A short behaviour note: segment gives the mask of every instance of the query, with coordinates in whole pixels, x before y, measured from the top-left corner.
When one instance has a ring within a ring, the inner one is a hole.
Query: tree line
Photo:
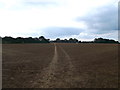
[[[80,41],[75,38],[71,38],[67,40],[68,39],[60,40],[60,38],[58,38],[55,40],[51,42],[64,43],[119,43],[119,42],[111,39],[97,38],[94,39],[94,41]]]
[[[38,38],[34,38],[30,37],[26,38],[20,37],[15,38],[6,36],[7,37],[3,37],[2,40],[3,45],[4,44],[11,43],[50,43],[49,40],[50,39],[46,39],[42,36]]]
[[[59,38],[58,38],[55,40],[46,39],[44,36],[40,36],[39,38],[34,38],[30,37],[26,38],[20,37],[15,38],[8,36],[6,36],[2,38],[2,42],[3,44],[14,43],[118,43],[120,42],[111,39],[97,38],[94,39],[94,41],[79,41],[78,39],[74,38],[66,39],[62,40]]]

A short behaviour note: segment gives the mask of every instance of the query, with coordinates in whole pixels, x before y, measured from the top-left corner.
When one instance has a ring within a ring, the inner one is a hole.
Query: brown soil
[[[2,81],[3,88],[117,88],[118,86],[118,45],[114,44],[63,44],[59,43],[55,44],[51,43],[53,44],[3,44],[3,53],[2,51],[3,57],[2,66],[3,70]]]

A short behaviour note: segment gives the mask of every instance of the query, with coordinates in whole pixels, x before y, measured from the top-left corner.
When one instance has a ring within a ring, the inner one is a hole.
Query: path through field
[[[48,67],[43,69],[43,70],[40,77],[38,75],[38,79],[34,81],[34,84],[33,82],[32,87],[46,88],[50,88],[50,87],[54,88],[61,87],[66,87],[67,83],[69,86],[67,87],[70,87],[71,83],[71,77],[73,77],[73,74],[74,68],[70,60],[70,57],[62,47],[58,46],[55,44],[54,45],[55,49],[54,50],[54,55],[52,60]],[[58,49],[60,50],[59,52],[63,54],[62,56],[60,56],[59,56]],[[62,57],[62,61],[60,58]],[[61,61],[63,62],[65,63],[61,63]],[[66,72],[65,70],[66,68]],[[40,78],[41,77],[43,78]]]
[[[48,66],[47,68],[44,68],[41,74],[42,79],[41,77],[40,79],[38,75],[38,80],[34,81],[35,82],[31,85],[34,87],[36,87],[37,84],[37,87],[42,87],[40,88],[49,87],[51,83],[50,81],[54,78],[55,72],[57,65],[58,61],[57,63],[58,57],[57,47],[56,44],[54,44],[55,48],[54,52],[54,56],[52,60]],[[42,83],[43,84],[39,85],[40,81]]]
[[[49,44],[4,44],[3,47],[3,58],[2,65],[3,71],[2,80],[3,84],[3,88],[117,88],[118,86],[118,45],[112,44],[72,44],[53,43]]]

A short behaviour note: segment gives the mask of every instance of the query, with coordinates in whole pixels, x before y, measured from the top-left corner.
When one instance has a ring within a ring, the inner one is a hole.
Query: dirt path
[[[76,71],[74,66],[71,61],[71,58],[68,54],[64,49],[64,48],[59,45],[60,46],[58,46],[60,50],[63,55],[62,58],[63,56],[62,60],[59,56],[59,58],[61,61],[59,68],[62,68],[62,72],[63,71],[65,72],[61,73],[61,75],[63,79],[64,80],[59,81],[64,83],[59,87],[67,88],[71,88],[74,87],[75,83],[74,85],[74,77],[76,72],[74,71]]]
[[[58,45],[54,44],[55,48],[54,51],[54,55],[52,60],[48,67],[44,68],[40,75],[41,76],[38,76],[39,79],[35,81],[34,82],[32,85],[32,87],[43,88],[52,88],[56,87],[54,88],[61,87],[71,87],[69,86],[72,81],[72,80],[73,75],[74,67],[71,62],[70,59],[70,57],[66,52],[61,46],[56,46]],[[58,51],[59,48],[59,53]],[[60,55],[61,54],[63,55]]]
[[[55,48],[54,51],[54,55],[52,60],[48,67],[43,69],[42,73],[41,74],[39,78],[38,76],[39,79],[32,84],[32,87],[35,87],[46,88],[44,87],[48,88],[51,83],[50,82],[53,78],[54,80],[55,71],[57,66],[56,66],[58,58],[57,48],[56,44],[54,44]]]
[[[57,67],[56,65],[57,65],[58,56],[56,44],[54,44],[55,47],[54,56],[51,63],[50,64],[44,71],[45,71],[43,77],[42,81],[44,82],[41,86],[42,88],[47,87],[49,87],[50,83],[51,80],[54,79],[55,71]]]
[[[64,54],[65,55],[65,59],[68,63],[69,71],[70,74],[72,74],[71,71],[74,71],[74,67],[71,61],[71,59],[67,52],[61,47],[60,48]]]

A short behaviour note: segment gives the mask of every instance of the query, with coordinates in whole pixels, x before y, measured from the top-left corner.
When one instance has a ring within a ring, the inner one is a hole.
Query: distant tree
[[[66,39],[64,39],[64,41],[69,41]]]
[[[24,43],[24,38],[20,37],[18,37],[15,39],[15,43]]]
[[[15,41],[15,39],[9,36],[4,36],[6,37],[2,38],[2,42],[5,43],[14,43]]]
[[[72,43],[73,41],[72,37],[71,39],[70,37],[69,42]]]
[[[45,39],[44,36],[40,36],[39,39]]]
[[[66,39],[63,40],[65,41],[63,42],[68,43],[68,40]]]
[[[44,38],[44,36],[40,36],[39,39],[41,43],[49,43],[49,40]]]
[[[56,42],[61,42],[60,38],[58,38],[57,37]]]
[[[78,43],[81,43],[81,41],[78,41]]]
[[[69,41],[71,43],[77,43],[78,41],[76,38],[72,39],[74,38],[70,38]]]
[[[78,40],[75,38],[73,39],[75,43],[78,43]]]
[[[120,43],[118,41],[106,39],[100,38],[95,38],[94,41],[94,43]]]
[[[50,39],[46,39],[49,41],[50,41]]]

